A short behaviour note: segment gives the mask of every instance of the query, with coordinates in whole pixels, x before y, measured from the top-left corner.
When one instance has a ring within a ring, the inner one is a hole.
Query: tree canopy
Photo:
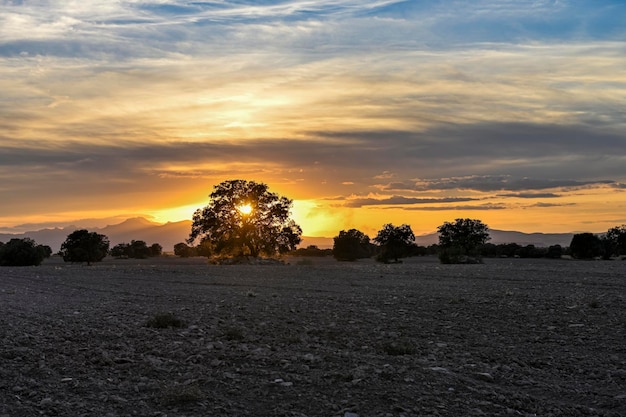
[[[335,259],[342,261],[354,261],[360,258],[366,258],[371,256],[370,245],[370,237],[356,229],[350,229],[348,230],[341,230],[338,235],[333,238],[334,242],[332,252]]]
[[[270,256],[294,250],[301,240],[302,229],[291,218],[292,200],[269,191],[266,184],[242,180],[228,180],[215,186],[213,192],[209,195],[210,201],[208,205],[194,213],[191,233],[187,242],[191,244],[198,239],[203,243],[210,243],[212,253],[220,255],[251,256],[256,257],[262,254]]]
[[[43,260],[51,255],[52,251],[50,247],[46,245],[39,245],[33,240],[29,238],[15,238],[4,244],[0,244],[0,266],[33,266],[40,265]]]
[[[572,257],[579,259],[592,259],[601,256],[603,253],[603,249],[601,239],[593,233],[585,232],[587,233],[578,233],[573,236],[569,247]]]
[[[157,257],[162,255],[162,245],[155,243],[148,247],[145,241],[139,240],[132,240],[130,244],[126,243],[120,243],[111,248],[110,252],[111,256],[118,258],[127,258],[144,259],[150,257]]]
[[[479,220],[466,218],[459,218],[452,222],[446,222],[438,227],[440,252],[440,260],[444,263],[451,263],[468,262],[473,259],[479,261],[479,247],[483,245],[490,239],[488,230],[488,226],[483,223]]]
[[[80,263],[85,262],[89,265],[93,262],[99,262],[107,255],[109,248],[109,240],[107,236],[86,230],[82,229],[73,232],[68,236],[61,246],[60,254],[65,262],[75,262]]]
[[[395,226],[392,224],[385,224],[373,240],[379,245],[380,251],[377,260],[387,263],[392,259],[396,262],[401,258],[411,255],[412,251],[415,246],[415,236],[410,226],[406,224],[399,226]]]
[[[608,250],[607,257],[614,255],[626,255],[626,225],[611,227],[603,237],[609,244]]]

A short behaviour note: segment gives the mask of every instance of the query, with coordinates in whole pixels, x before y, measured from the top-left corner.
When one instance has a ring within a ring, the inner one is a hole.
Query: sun
[[[252,211],[252,207],[250,204],[246,203],[238,206],[237,209],[241,214],[245,215],[249,215]]]

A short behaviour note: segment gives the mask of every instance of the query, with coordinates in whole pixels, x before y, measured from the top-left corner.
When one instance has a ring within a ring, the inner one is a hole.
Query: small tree
[[[563,248],[558,244],[549,247],[547,252],[546,257],[552,259],[559,259],[562,257],[563,253]]]
[[[127,243],[120,243],[111,248],[110,251],[110,255],[118,259],[127,258],[131,257],[130,256],[130,245]]]
[[[379,253],[376,259],[381,262],[388,263],[392,258],[396,263],[401,258],[406,257],[411,255],[415,247],[415,236],[410,226],[406,224],[397,227],[386,223],[373,240],[379,245]]]
[[[192,248],[194,252],[195,256],[200,256],[210,258],[212,255],[212,247],[211,242],[205,239],[199,243],[196,247]]]
[[[446,222],[438,228],[440,253],[439,258],[442,263],[457,263],[480,262],[480,247],[490,239],[488,231],[488,226],[484,224],[479,220],[458,218],[453,222]]]
[[[579,259],[592,259],[601,256],[603,253],[602,243],[599,237],[591,233],[580,233],[574,235],[570,244],[570,252],[573,257]]]
[[[195,248],[191,247],[185,243],[181,242],[174,245],[174,254],[177,256],[184,258],[195,256]]]
[[[157,257],[161,256],[163,251],[163,247],[159,244],[157,243],[153,243],[149,248],[149,256],[152,257]]]
[[[141,240],[132,240],[129,247],[130,251],[129,257],[136,259],[145,259],[149,257],[151,253],[150,249],[147,245],[145,241]]]
[[[332,253],[336,260],[343,261],[354,261],[361,258],[366,258],[371,256],[370,245],[370,237],[357,229],[341,230],[338,235],[333,238],[334,242]]]
[[[242,180],[229,180],[216,185],[210,196],[210,204],[194,213],[191,233],[187,242],[191,244],[198,238],[211,244],[213,253],[240,256],[248,255],[255,257],[264,254],[269,256],[294,250],[301,239],[302,230],[291,218],[292,200],[270,192],[265,184]]]
[[[60,254],[65,262],[76,262],[80,263],[85,262],[89,265],[93,262],[99,262],[107,255],[109,248],[109,239],[104,235],[82,229],[83,230],[77,230],[68,235],[61,247]]]
[[[50,256],[52,251],[49,246],[37,245],[35,241],[29,238],[19,239],[15,238],[4,244],[0,245],[0,266],[33,266],[40,265],[42,261]]]
[[[611,244],[612,252],[607,256],[616,255],[626,255],[626,225],[620,225],[622,226],[617,226],[610,229],[607,232],[604,236]]]

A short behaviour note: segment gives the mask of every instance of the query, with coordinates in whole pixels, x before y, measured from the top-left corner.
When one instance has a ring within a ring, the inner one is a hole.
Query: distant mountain
[[[109,239],[112,247],[120,243],[129,243],[133,240],[144,240],[148,246],[154,243],[160,244],[164,251],[173,251],[174,244],[185,241],[191,230],[191,221],[187,220],[162,224],[152,222],[144,218],[139,217],[125,220],[121,223],[100,228],[86,228],[91,232],[95,232],[106,235]],[[0,241],[5,242],[13,238],[21,238],[28,237],[34,240],[39,244],[50,246],[54,253],[58,251],[69,234],[84,227],[72,225],[63,228],[45,229],[17,234],[0,234]]]
[[[191,230],[191,221],[187,220],[162,224],[153,222],[141,217],[128,219],[121,223],[107,226],[102,228],[87,228],[91,231],[106,235],[109,239],[112,246],[121,243],[129,243],[133,240],[143,240],[149,245],[156,243],[160,244],[164,251],[173,251],[174,244],[186,241]],[[569,246],[574,233],[558,233],[554,234],[536,233],[525,233],[514,231],[490,230],[491,244],[516,243],[523,246],[532,245],[539,247],[547,247],[558,244],[562,246]],[[76,230],[84,228],[79,226],[68,226],[61,228],[44,229],[17,234],[0,233],[0,242],[6,242],[13,238],[23,238],[28,237],[41,244],[50,246],[54,253],[58,251],[69,234]],[[334,239],[326,237],[308,237],[304,236],[300,247],[315,245],[321,249],[332,248]],[[415,237],[418,245],[427,246],[438,242],[438,233],[432,233]]]
[[[491,238],[488,243],[499,244],[515,243],[522,246],[533,245],[537,247],[547,247],[558,244],[562,246],[569,246],[574,233],[555,233],[551,234],[541,233],[526,233],[514,231],[507,231],[490,229],[489,232]],[[427,235],[416,236],[416,241],[419,245],[426,246],[438,243],[438,233],[425,234]]]
[[[496,244],[516,243],[522,246],[533,245],[537,247],[547,247],[558,244],[565,247],[569,245],[574,233],[558,233],[554,234],[536,233],[526,233],[514,231],[506,231],[489,229],[491,240],[488,242]],[[304,237],[300,247],[306,247],[310,245],[314,245],[322,249],[333,247],[333,238],[323,237]],[[416,244],[423,246],[427,246],[438,243],[438,233],[433,233],[416,236]]]

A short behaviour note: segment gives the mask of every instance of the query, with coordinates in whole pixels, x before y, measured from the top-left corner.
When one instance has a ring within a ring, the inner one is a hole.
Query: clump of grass
[[[598,308],[600,307],[600,303],[599,300],[595,299],[591,301],[590,300],[589,304],[588,304],[590,308]]]
[[[166,406],[182,406],[201,401],[204,397],[202,392],[197,385],[192,384],[190,385],[177,385],[165,387],[161,394],[161,403]]]
[[[313,265],[313,261],[311,259],[305,258],[303,259],[301,259],[296,262],[296,265],[301,266],[309,266]]]
[[[171,313],[158,313],[146,322],[146,327],[162,329],[171,327],[174,328],[182,328],[186,326],[184,322],[176,317]]]
[[[226,329],[225,329],[223,333],[225,338],[230,341],[243,340],[244,336],[243,332],[240,328],[234,327],[230,327]]]
[[[415,354],[417,350],[413,344],[409,340],[403,339],[392,341],[383,344],[382,349],[383,352],[391,356],[395,356],[410,355]]]

